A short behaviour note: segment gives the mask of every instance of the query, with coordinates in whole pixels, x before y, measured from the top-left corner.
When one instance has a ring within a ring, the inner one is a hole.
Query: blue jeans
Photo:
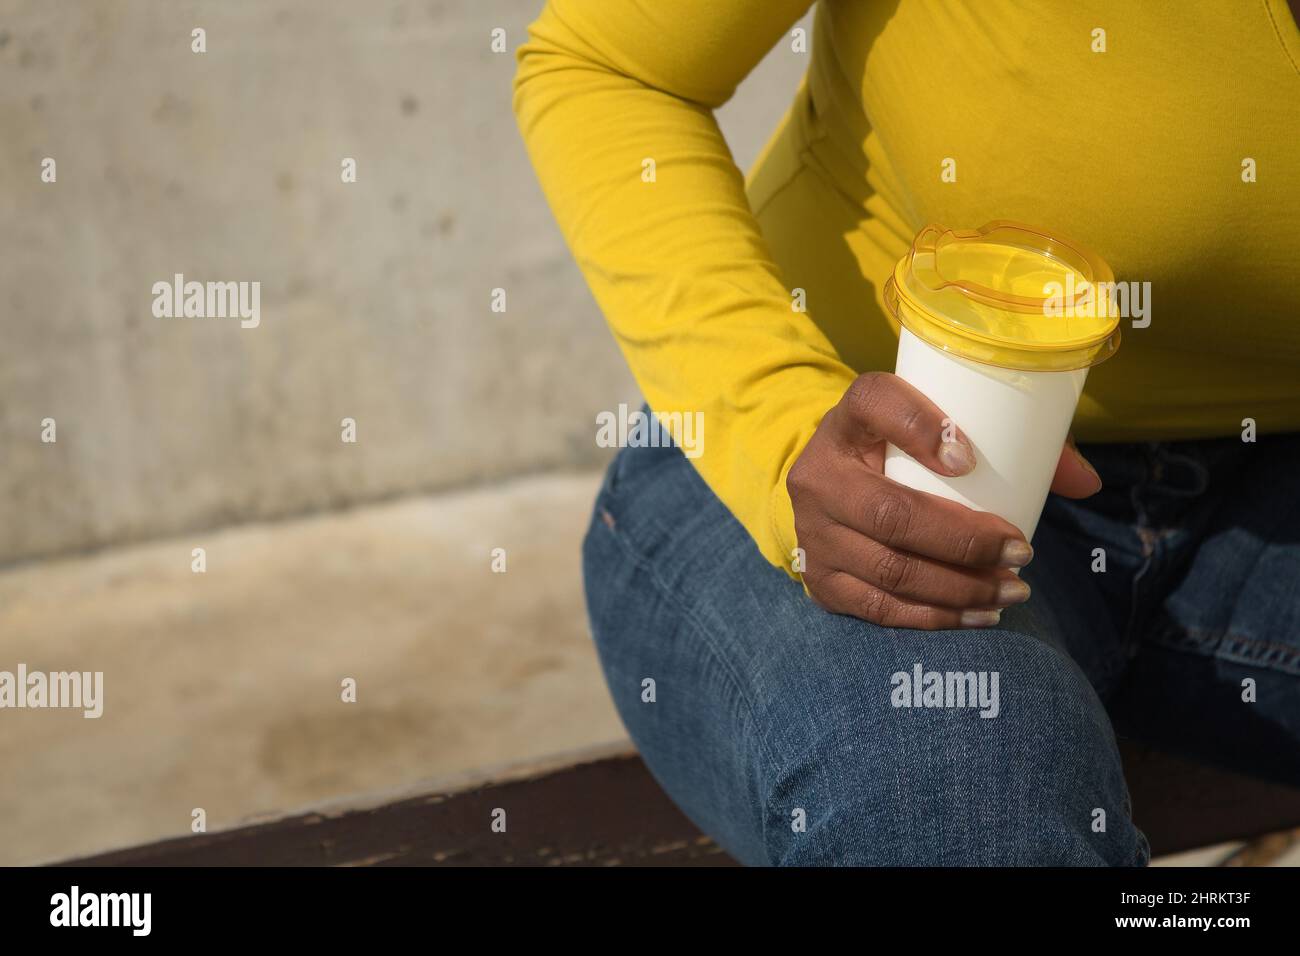
[[[792,578],[764,561],[749,536],[676,448],[624,448],[607,472],[584,544],[584,571],[590,619],[609,688],[622,720],[655,777],[684,812],[739,861],[753,865],[1145,865],[1148,842],[1133,824],[1115,732],[1194,758],[1291,783],[1300,779],[1300,434],[1190,442],[1083,446],[1106,486],[1083,503],[1051,497],[1034,540],[1036,558],[1023,572],[1034,591],[1029,603],[1006,610],[998,628],[932,632],[882,627],[819,609]]]

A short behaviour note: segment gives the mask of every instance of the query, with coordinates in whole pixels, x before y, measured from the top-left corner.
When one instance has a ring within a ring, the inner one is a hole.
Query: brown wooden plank
[[[1257,836],[1300,826],[1300,790],[1199,764],[1129,741],[1121,741],[1121,749],[1134,810],[1135,821],[1148,837],[1156,856]]]
[[[387,865],[735,865],[712,841],[701,835],[669,800],[636,756],[618,756],[549,772],[534,778],[482,786],[456,793],[424,795],[369,809],[328,813],[318,812],[216,833],[195,835],[72,861],[67,865]],[[506,810],[506,833],[493,833],[490,827],[494,808]]]
[[[522,778],[403,798],[375,807],[314,812],[211,834],[199,834],[68,862],[77,865],[539,865],[735,865],[712,841],[700,834],[670,801],[635,754],[619,753]],[[1300,790],[1266,783],[1195,764],[1131,743],[1122,746],[1137,820],[1159,855],[1300,826]],[[506,833],[492,833],[490,826],[494,808],[506,810]]]

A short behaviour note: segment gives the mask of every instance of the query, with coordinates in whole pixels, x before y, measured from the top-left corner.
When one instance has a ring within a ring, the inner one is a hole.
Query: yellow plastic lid
[[[1115,274],[1101,258],[1077,243],[1032,226],[1010,221],[993,221],[976,230],[951,230],[933,223],[919,232],[908,254],[899,261],[884,290],[885,305],[901,325],[929,344],[974,361],[1006,368],[1036,371],[1059,371],[1091,367],[1114,355],[1120,343],[1119,319],[1111,299]]]

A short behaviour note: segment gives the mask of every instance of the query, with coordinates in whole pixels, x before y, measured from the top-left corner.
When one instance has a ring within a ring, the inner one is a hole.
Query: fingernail
[[[995,625],[1000,622],[1001,611],[991,610],[968,610],[961,613],[960,624],[965,627],[983,627]]]
[[[1029,563],[1033,557],[1033,550],[1025,541],[1017,539],[1008,539],[1003,546],[1000,557],[1000,562],[1003,567],[1019,568]]]
[[[941,462],[947,470],[955,475],[963,475],[973,470],[976,464],[976,459],[971,449],[963,443],[946,441],[941,443],[938,455]]]
[[[1097,486],[1099,490],[1102,485],[1102,481],[1097,471],[1075,446],[1071,445],[1071,449],[1079,464],[1095,478],[1097,479]]]
[[[1006,606],[1026,602],[1030,596],[1031,590],[1027,583],[1018,579],[1014,581],[1004,581],[999,586],[997,600],[998,605]]]

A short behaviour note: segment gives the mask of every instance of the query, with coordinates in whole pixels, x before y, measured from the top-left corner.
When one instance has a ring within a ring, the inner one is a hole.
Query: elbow
[[[515,68],[511,88],[512,108],[518,122],[522,125],[529,109],[529,104],[538,99],[538,94],[550,85],[548,79],[557,75],[557,71],[574,65],[574,57],[569,53],[564,44],[555,38],[555,27],[550,23],[551,15],[549,5],[537,20],[528,26],[526,40],[518,48],[515,54]]]
[[[512,109],[518,121],[521,117],[525,98],[541,72],[539,52],[531,37],[516,52],[516,64],[511,86],[511,97]]]
[[[527,30],[527,39],[517,49],[515,55],[515,70],[511,87],[512,109],[521,128],[536,121],[549,107],[588,87],[596,74],[608,76],[617,73],[603,57],[599,57],[574,29],[562,21],[549,3]]]
[[[559,76],[556,71],[564,67],[565,55],[548,44],[531,37],[528,41],[519,48],[516,54],[516,65],[511,87],[511,107],[521,131],[526,137],[529,128],[545,110],[545,104],[554,102],[560,92],[553,81]]]

